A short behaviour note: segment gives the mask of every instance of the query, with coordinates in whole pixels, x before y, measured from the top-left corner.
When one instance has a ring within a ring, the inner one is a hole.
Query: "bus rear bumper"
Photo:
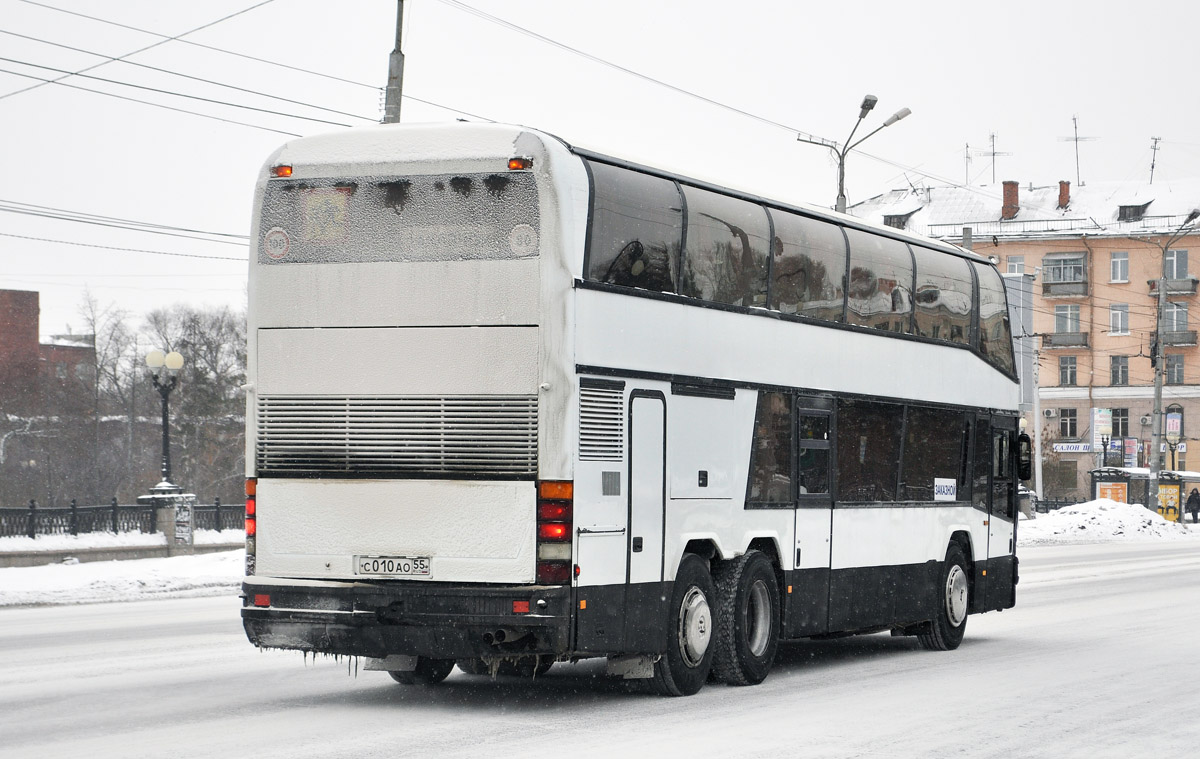
[[[571,587],[567,586],[490,586],[436,585],[424,583],[308,583],[293,585],[278,581],[264,582],[249,580],[243,584],[242,624],[250,641],[259,647],[298,650],[328,654],[382,658],[394,654],[454,659],[530,654],[564,655],[569,651],[570,640]]]

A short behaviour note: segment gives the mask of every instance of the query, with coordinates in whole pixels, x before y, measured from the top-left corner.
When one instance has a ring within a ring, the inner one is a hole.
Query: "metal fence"
[[[1045,513],[1084,502],[1078,499],[1039,499],[1034,501],[1034,510],[1040,513]]]
[[[102,532],[114,533],[131,532],[156,533],[155,506],[148,504],[118,504],[114,497],[109,504],[95,505],[78,505],[74,498],[68,507],[41,507],[32,499],[27,507],[0,507],[0,537],[62,535],[74,535]],[[193,510],[195,529],[226,530],[241,530],[245,526],[241,506],[221,504],[218,498],[211,504],[197,504]]]

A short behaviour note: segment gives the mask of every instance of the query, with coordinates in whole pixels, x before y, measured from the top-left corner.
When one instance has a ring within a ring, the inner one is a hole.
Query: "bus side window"
[[[842,399],[838,405],[837,458],[838,475],[837,479],[838,499],[848,501],[879,502],[896,500],[904,411],[904,405]]]
[[[797,486],[799,495],[828,495],[830,491],[830,415],[807,412],[803,409],[797,409]]]
[[[967,261],[919,246],[912,246],[916,260],[915,321],[915,333],[922,336],[960,344],[969,344],[973,294],[973,280]]]
[[[683,189],[687,203],[687,226],[682,266],[681,294],[708,301],[741,306],[766,306],[769,227],[766,211],[760,205],[684,185]]]
[[[1003,282],[995,268],[977,263],[973,263],[979,278],[979,340],[978,349],[988,362],[1000,369],[1010,373],[1014,373],[1014,363],[1012,339],[1005,292]]]
[[[847,289],[849,323],[905,334],[911,332],[913,266],[912,257],[907,245],[899,241],[848,228],[846,232],[850,246],[850,270]]]
[[[792,431],[791,400],[788,394],[773,392],[761,392],[758,397],[751,456],[748,502],[764,504],[789,504],[793,501],[791,470]]]
[[[772,266],[771,307],[784,313],[804,315],[824,320],[839,322],[843,320],[844,304],[843,284],[846,270],[846,239],[840,228],[832,224],[781,211],[770,211],[776,227]]]
[[[683,234],[682,200],[675,182],[602,163],[590,162],[593,184],[591,235],[588,242],[586,278],[591,281],[674,293]]]

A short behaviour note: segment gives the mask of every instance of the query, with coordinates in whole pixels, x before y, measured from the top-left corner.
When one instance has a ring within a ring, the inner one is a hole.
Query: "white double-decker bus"
[[[693,694],[709,679],[748,685],[767,677],[780,640],[892,630],[935,650],[956,648],[970,614],[1013,607],[1018,570],[1014,553],[1018,449],[1017,388],[1004,288],[995,267],[965,250],[825,211],[795,207],[583,151],[535,130],[499,125],[378,126],[293,141],[271,156],[258,183],[250,270],[247,522],[248,550],[242,616],[248,637],[257,646],[363,657],[402,683],[438,683],[457,664],[467,672],[542,672],[554,662],[605,656],[612,674],[649,680],[665,695]]]

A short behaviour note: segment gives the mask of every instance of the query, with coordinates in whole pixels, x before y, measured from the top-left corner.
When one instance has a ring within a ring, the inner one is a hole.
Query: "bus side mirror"
[[[1021,432],[1018,437],[1018,476],[1020,480],[1026,481],[1032,478],[1032,444],[1031,439],[1027,433]]]

